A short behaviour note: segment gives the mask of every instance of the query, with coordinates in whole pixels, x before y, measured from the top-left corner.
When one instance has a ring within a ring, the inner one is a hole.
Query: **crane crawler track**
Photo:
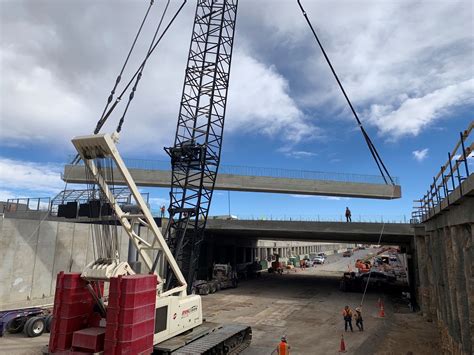
[[[210,354],[238,354],[250,345],[252,336],[252,332],[251,327],[237,324],[228,324],[215,329],[211,332],[195,341],[171,353],[174,355],[190,355],[201,354],[205,355]]]

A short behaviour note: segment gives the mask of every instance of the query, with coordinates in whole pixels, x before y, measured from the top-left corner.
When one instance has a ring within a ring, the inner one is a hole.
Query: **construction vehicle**
[[[202,280],[197,280],[194,284],[195,293],[201,295],[206,295],[210,293],[214,293],[220,290],[228,288],[233,288],[237,287],[238,283],[237,273],[233,270],[230,264],[214,264],[213,268],[212,279],[208,281]]]
[[[161,348],[167,346],[166,341],[173,338],[173,345],[180,342],[174,338],[180,334],[191,331],[203,324],[201,299],[199,295],[187,295],[187,283],[149,209],[118,152],[116,144],[118,135],[101,134],[74,138],[72,141],[92,178],[100,188],[102,195],[109,203],[116,217],[132,242],[148,270],[152,270],[154,262],[151,256],[155,252],[161,260],[159,264],[164,266],[155,269],[153,273],[157,276],[156,299],[156,325],[153,340],[153,345],[160,344]],[[100,255],[100,258],[86,266],[81,275],[82,279],[86,280],[91,284],[106,281],[122,276],[135,274],[128,263],[117,258]],[[206,343],[205,336],[196,340],[195,349],[204,349],[202,353],[209,351],[216,346],[228,349],[228,353],[248,345],[251,338],[251,327],[232,325],[232,333],[224,326],[218,325],[208,331],[214,338],[220,333],[222,337],[218,345],[209,343],[207,348],[202,346]],[[111,171],[100,166],[106,158],[111,160],[114,175],[120,174],[123,178],[131,193],[140,213],[136,214],[124,212],[115,199],[110,187],[107,182],[110,178]],[[166,269],[164,263],[168,264],[179,284],[168,290],[164,289]],[[94,296],[100,308],[107,312],[106,297],[102,296],[97,292]],[[150,240],[146,240],[136,233],[139,224],[142,235],[147,235]],[[192,350],[191,343],[185,346]],[[157,318],[162,315],[166,320]],[[157,326],[164,322],[165,326]],[[184,314],[187,321],[183,322]],[[185,345],[185,339],[180,344]],[[172,348],[179,353],[178,348]]]
[[[357,292],[363,292],[367,285],[376,289],[380,289],[383,288],[387,289],[395,285],[396,277],[390,274],[382,272],[374,271],[362,273],[350,272],[345,272],[340,282],[340,290],[346,292],[350,291]]]
[[[279,261],[280,257],[280,255],[278,254],[274,254],[275,259],[276,260],[272,261],[271,266],[268,270],[269,273],[274,273],[283,274],[283,269],[284,271],[283,264],[283,263]]]
[[[7,332],[13,334],[22,332],[29,337],[37,337],[41,335],[45,332],[49,332],[51,326],[52,316],[49,309],[47,309],[40,307],[32,307],[28,308],[8,310],[4,311],[0,311],[0,338]]]
[[[251,328],[244,325],[222,325],[203,322],[201,297],[191,293],[219,163],[238,0],[198,0],[174,145],[165,149],[171,158],[172,174],[168,225],[163,235],[118,151],[117,145],[125,114],[133,97],[147,60],[186,2],[179,9],[156,42],[154,37],[146,57],[124,91],[117,98],[111,108],[107,111],[120,79],[120,74],[93,135],[76,137],[71,140],[78,153],[75,161],[84,161],[90,191],[99,192],[99,200],[94,201],[109,210],[107,221],[95,230],[95,248],[98,258],[86,266],[80,275],[59,273],[57,284],[49,351],[81,351],[115,353],[149,353],[152,345],[155,352],[165,354],[237,354],[251,343]],[[142,263],[145,275],[136,275],[130,263],[119,259],[116,229],[118,222],[127,234]],[[101,128],[129,86],[131,91],[127,105],[114,134],[98,134]],[[135,205],[134,210],[124,210],[113,193],[115,176],[120,176],[129,190]],[[224,285],[233,281],[222,276]],[[91,296],[94,307],[88,309]],[[150,284],[153,304],[143,302],[150,302]],[[222,271],[216,269],[218,277]]]

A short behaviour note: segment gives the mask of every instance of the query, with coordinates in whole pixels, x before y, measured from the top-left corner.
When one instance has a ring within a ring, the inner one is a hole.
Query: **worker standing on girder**
[[[346,208],[345,214],[346,220],[346,222],[351,222],[351,212],[349,208],[347,206]]]

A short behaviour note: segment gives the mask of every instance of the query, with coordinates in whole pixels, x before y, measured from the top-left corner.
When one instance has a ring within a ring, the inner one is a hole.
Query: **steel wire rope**
[[[105,122],[102,123],[105,114],[109,106],[113,99],[116,90],[118,86],[121,81],[122,75],[125,69],[139,37],[143,27],[145,23],[151,8],[154,4],[154,0],[150,0],[150,3],[142,20],[128,53],[120,71],[116,79],[113,87],[110,93],[105,106],[103,110],[102,114],[96,125],[94,132],[94,135],[98,133]],[[78,163],[79,159],[79,153],[73,158],[72,164]]]
[[[297,2],[313,34],[313,35],[317,42],[341,90],[354,116],[363,135],[367,145],[385,182],[388,183],[387,179],[385,173],[393,186],[395,184],[390,174],[387,169],[374,145],[365,130],[344,88],[339,78],[336,73],[334,68],[326,52],[323,47],[309,18],[301,3],[301,0],[297,0]]]
[[[147,54],[145,58],[141,63],[138,68],[132,76],[112,105],[103,116],[99,121],[93,134],[98,134],[105,123],[121,100],[123,96],[127,91],[132,83],[136,78],[142,68],[148,59],[155,50],[160,42],[182,10],[187,2],[187,0],[183,0],[180,6],[170,20],[160,36],[155,43],[152,48]],[[79,154],[77,154],[72,161],[71,164],[77,164],[80,159]]]
[[[128,101],[123,113],[116,130],[119,134],[125,119],[125,116],[127,112],[131,102],[133,100],[138,84],[140,80],[147,61],[151,50],[152,49],[162,24],[163,20],[166,15],[170,2],[170,0],[167,0],[167,2],[157,27],[155,31],[154,35],[147,52],[147,55],[135,80],[135,83],[130,93]]]
[[[121,77],[123,73],[131,55],[145,23],[151,8],[154,4],[154,0],[150,0],[150,3],[146,11],[146,12],[134,39],[131,47],[123,64],[119,74],[116,79],[114,85],[108,98],[100,119],[96,127],[96,131],[100,122],[103,118],[106,112],[108,107],[112,101],[115,94],[117,87],[121,80]],[[94,132],[97,133],[99,132]]]
[[[144,64],[155,50],[158,45],[173,23],[187,2],[187,0],[183,0],[183,2],[177,10],[176,12],[170,20],[160,36],[157,40],[140,65],[119,95],[113,104],[109,109],[105,115],[97,132],[98,134],[103,125],[106,121],[117,105],[121,100],[123,96],[128,89],[139,73],[141,69]]]
[[[370,279],[372,271],[372,266],[369,270],[369,274],[367,280],[364,290],[361,300],[360,306],[362,307],[364,302]],[[384,231],[386,222],[385,223],[385,219],[382,223],[382,226],[378,241],[377,245],[380,245]],[[395,192],[395,188],[393,188],[391,198],[393,198]]]

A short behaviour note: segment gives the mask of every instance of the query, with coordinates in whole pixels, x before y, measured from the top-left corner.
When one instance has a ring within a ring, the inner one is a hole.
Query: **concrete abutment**
[[[474,200],[471,196],[433,216],[415,228],[415,239],[417,259],[418,281],[418,288],[417,293],[423,314],[428,321],[435,321],[439,328],[443,354],[473,354],[474,314],[474,269],[473,265],[474,211]]]

